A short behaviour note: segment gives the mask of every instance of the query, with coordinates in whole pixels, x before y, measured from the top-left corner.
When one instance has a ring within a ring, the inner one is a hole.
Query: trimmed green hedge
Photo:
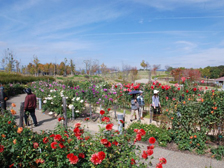
[[[56,80],[52,77],[46,76],[37,77],[33,76],[26,76],[19,74],[12,73],[0,72],[0,82],[1,84],[16,83],[20,83],[24,84],[35,81],[39,81],[48,80],[53,81]]]

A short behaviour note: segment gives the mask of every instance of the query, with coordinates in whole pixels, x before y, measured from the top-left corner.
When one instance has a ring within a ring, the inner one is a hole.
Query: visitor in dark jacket
[[[6,104],[6,100],[8,100],[8,98],[5,92],[4,91],[4,87],[1,87],[3,91],[3,101],[2,99],[3,103],[3,107],[2,107],[5,111],[7,106]]]
[[[36,102],[37,104],[36,99],[36,95],[32,93],[30,88],[29,88],[24,91],[28,94],[27,95],[25,99],[24,106],[24,110],[25,124],[28,125],[29,125],[27,120],[29,116],[30,113],[31,115],[31,116],[33,120],[35,126],[39,125],[37,123],[36,115],[35,114],[35,110],[37,105]]]

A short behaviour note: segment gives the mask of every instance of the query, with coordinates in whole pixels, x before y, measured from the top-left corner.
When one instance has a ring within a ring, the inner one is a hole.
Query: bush
[[[35,81],[39,81],[43,80],[47,81],[46,80],[52,81],[56,80],[52,77],[46,76],[37,77],[31,76],[24,76],[20,74],[8,73],[4,72],[0,72],[0,83],[4,84],[13,83],[17,83],[24,84]]]
[[[212,149],[211,150],[212,154],[213,152],[213,157],[214,157],[218,160],[222,160],[222,159],[224,156],[224,146],[218,146],[218,148]]]
[[[168,142],[170,142],[172,140],[169,133],[166,129],[164,129],[157,127],[156,126],[151,124],[152,125],[137,123],[139,122],[134,122],[136,123],[132,123],[127,130],[127,131],[129,134],[133,134],[133,130],[136,129],[144,129],[146,132],[146,134],[144,138],[142,138],[142,141],[147,141],[151,136],[152,138],[152,136],[156,138],[159,144],[159,146],[166,146]]]

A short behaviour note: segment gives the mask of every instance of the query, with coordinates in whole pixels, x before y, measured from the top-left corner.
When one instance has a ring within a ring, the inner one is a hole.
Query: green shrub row
[[[52,77],[46,76],[37,77],[33,76],[22,76],[24,75],[10,73],[0,72],[0,82],[1,84],[16,83],[21,83],[25,84],[30,82],[37,81],[46,80],[44,81],[48,80],[52,81],[56,80]]]

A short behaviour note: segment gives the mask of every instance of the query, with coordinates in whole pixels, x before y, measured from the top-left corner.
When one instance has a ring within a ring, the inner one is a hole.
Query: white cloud
[[[162,10],[173,10],[173,9],[186,6],[197,7],[205,9],[210,9],[219,8],[224,6],[224,1],[220,0],[215,0],[217,1],[211,0],[149,0],[131,0],[134,1],[136,3],[140,3],[144,5],[147,5],[152,7],[155,8]]]
[[[197,44],[187,41],[176,41],[178,42],[174,42],[178,45],[176,47],[183,50],[187,51],[191,51],[198,46],[197,45]]]
[[[224,56],[223,58],[224,52],[224,48],[209,48],[211,49],[206,49],[194,54],[181,55],[177,57],[171,57],[173,58],[169,60],[170,65],[174,65],[177,67],[181,67],[181,66],[189,68],[194,67],[192,68],[197,68],[209,66],[213,66],[224,65]]]

